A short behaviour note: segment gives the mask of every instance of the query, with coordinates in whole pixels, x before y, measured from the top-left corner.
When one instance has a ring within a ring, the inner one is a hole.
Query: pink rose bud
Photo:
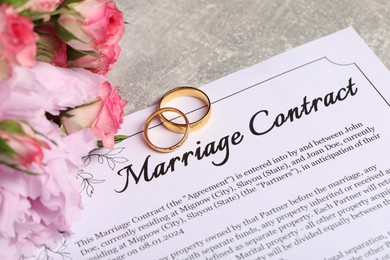
[[[36,135],[31,127],[25,123],[11,120],[2,120],[0,123],[0,162],[10,166],[16,166],[20,165],[27,167],[33,163],[41,164],[43,157],[43,153],[42,149],[50,149],[47,143],[37,139]]]
[[[107,148],[113,148],[115,135],[120,127],[120,125],[123,121],[123,109],[127,102],[121,99],[121,98],[117,91],[118,87],[112,88],[108,82],[105,82],[99,92],[99,99],[92,103],[80,106],[74,109],[69,110],[65,115],[61,117],[61,121],[67,133],[70,134],[85,128],[91,128],[96,137],[103,142],[103,146]]]
[[[12,66],[15,65],[27,66],[31,67],[35,65],[36,46],[35,43],[39,37],[33,31],[34,26],[28,17],[22,17],[17,14],[13,7],[2,4],[0,8],[0,80],[3,80],[11,76],[12,70]]]
[[[64,0],[28,0],[22,7],[17,9],[27,10],[27,9],[32,13],[37,14],[46,14],[51,13],[55,11],[63,1]]]
[[[36,59],[39,61],[43,61],[57,66],[64,67],[68,67],[66,62],[67,58],[66,51],[66,44],[58,38],[56,34],[54,24],[47,24],[43,25],[36,26],[35,31],[39,34],[39,39],[37,43],[38,48],[37,53]]]
[[[93,72],[105,75],[108,71],[112,69],[113,65],[117,60],[120,52],[120,48],[118,43],[124,31],[124,22],[122,13],[117,8],[113,1],[103,0],[86,0],[72,3],[62,10],[57,22],[56,28],[59,37],[72,47],[68,49],[68,63],[69,67],[80,67],[85,68]]]

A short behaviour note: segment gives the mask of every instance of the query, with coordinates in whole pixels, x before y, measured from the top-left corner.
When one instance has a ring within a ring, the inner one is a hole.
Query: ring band
[[[175,150],[183,144],[188,137],[189,133],[189,123],[188,119],[184,113],[179,110],[175,108],[169,107],[165,107],[159,109],[150,115],[147,120],[144,127],[144,136],[147,143],[150,147],[157,151],[161,152],[165,152],[165,153],[174,151]],[[184,128],[183,136],[179,142],[172,146],[168,147],[160,147],[155,145],[150,141],[148,131],[149,126],[153,119],[155,117],[158,115],[162,115],[163,112],[173,112],[177,113],[184,118],[185,122],[185,124],[183,124]]]
[[[162,109],[167,102],[175,98],[183,96],[189,96],[197,98],[204,102],[207,108],[207,110],[203,117],[193,122],[189,123],[189,127],[190,131],[195,131],[203,127],[208,121],[210,117],[211,113],[211,103],[209,97],[202,91],[196,88],[187,86],[178,87],[167,92],[161,99],[159,103],[158,110]],[[179,133],[184,133],[187,127],[186,124],[176,123],[169,120],[161,113],[159,115],[162,122],[165,127],[174,132]]]

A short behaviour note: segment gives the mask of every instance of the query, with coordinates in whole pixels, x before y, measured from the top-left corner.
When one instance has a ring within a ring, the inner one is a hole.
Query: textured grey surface
[[[121,42],[122,52],[119,60],[108,76],[113,85],[119,85],[121,94],[129,103],[126,107],[126,115],[154,104],[168,90],[176,86],[185,85],[199,86],[244,68],[258,63],[275,55],[302,44],[311,41],[349,26],[353,26],[370,47],[379,57],[386,66],[390,69],[390,0],[384,0],[256,0],[154,0],[136,0],[132,1],[116,0],[118,6],[123,12],[126,20],[125,33]]]

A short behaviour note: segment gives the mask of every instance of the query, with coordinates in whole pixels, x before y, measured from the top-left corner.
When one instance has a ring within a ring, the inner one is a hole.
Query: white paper
[[[199,131],[191,133],[185,144],[175,152],[164,154],[153,151],[145,143],[142,131],[145,120],[157,108],[153,107],[126,117],[122,133],[133,135],[111,151],[105,150],[94,151],[84,159],[87,165],[79,177],[84,183],[84,208],[82,219],[74,225],[74,235],[59,249],[51,251],[44,249],[48,255],[56,259],[201,259],[390,259],[390,163],[389,159],[390,135],[390,73],[369,49],[353,29],[349,28],[284,53],[266,61],[218,80],[202,87],[212,100],[212,115],[208,124]],[[161,125],[149,131],[158,131]],[[207,156],[196,158],[206,152]]]

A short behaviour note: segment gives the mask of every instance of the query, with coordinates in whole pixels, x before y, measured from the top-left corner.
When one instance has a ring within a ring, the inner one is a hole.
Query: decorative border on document
[[[214,104],[241,93],[250,89],[258,86],[271,80],[319,61],[325,59],[331,63],[340,66],[347,66],[354,65],[366,79],[369,83],[388,106],[390,107],[390,104],[356,63],[344,64],[340,64],[333,62],[325,56],[317,59],[281,73],[262,81],[242,89],[234,93],[228,95],[210,103]],[[117,155],[123,151],[124,147],[120,147],[113,150],[113,152],[108,152],[104,154],[92,154],[89,156],[84,157],[84,162],[87,166],[90,162],[92,156],[97,156],[99,164],[103,164],[104,159],[106,159],[108,165],[111,169],[115,168],[115,162],[122,163],[125,158],[121,157],[115,157],[111,158],[110,156]],[[62,259],[71,260],[70,253],[66,252],[66,240],[65,237],[58,250],[51,250],[45,247],[39,252],[37,252],[37,256],[32,257],[27,259],[52,259],[56,255],[62,257]],[[90,173],[86,173],[81,171],[78,176],[83,179],[84,184],[83,188],[87,193],[88,196],[92,196],[94,189],[92,184],[97,184],[105,181],[103,180],[95,180]],[[202,106],[186,113],[189,114],[204,108],[204,106]],[[137,135],[143,133],[143,130],[129,136],[129,138]],[[149,128],[154,128],[163,125],[160,123]],[[84,174],[89,174],[87,179]],[[20,259],[23,260],[24,258]]]
[[[319,58],[296,67],[281,73],[259,82],[233,93],[221,98],[211,102],[211,104],[214,104],[241,93],[250,89],[258,86],[269,81],[286,74],[312,64],[321,60],[325,59],[329,62],[338,66],[347,66],[354,65],[359,71],[366,79],[368,82],[374,89],[385,103],[390,107],[390,104],[380,92],[377,88],[357,64],[356,62],[351,63],[347,64],[343,64],[335,63],[325,56],[320,58]],[[204,108],[206,106],[202,106],[200,107],[192,110],[184,114],[186,114],[187,115]],[[143,130],[130,135],[129,137],[135,136],[139,134],[144,132]],[[149,128],[150,129],[160,126],[163,123],[159,123]],[[173,118],[174,119],[180,118],[178,117],[180,116]]]

